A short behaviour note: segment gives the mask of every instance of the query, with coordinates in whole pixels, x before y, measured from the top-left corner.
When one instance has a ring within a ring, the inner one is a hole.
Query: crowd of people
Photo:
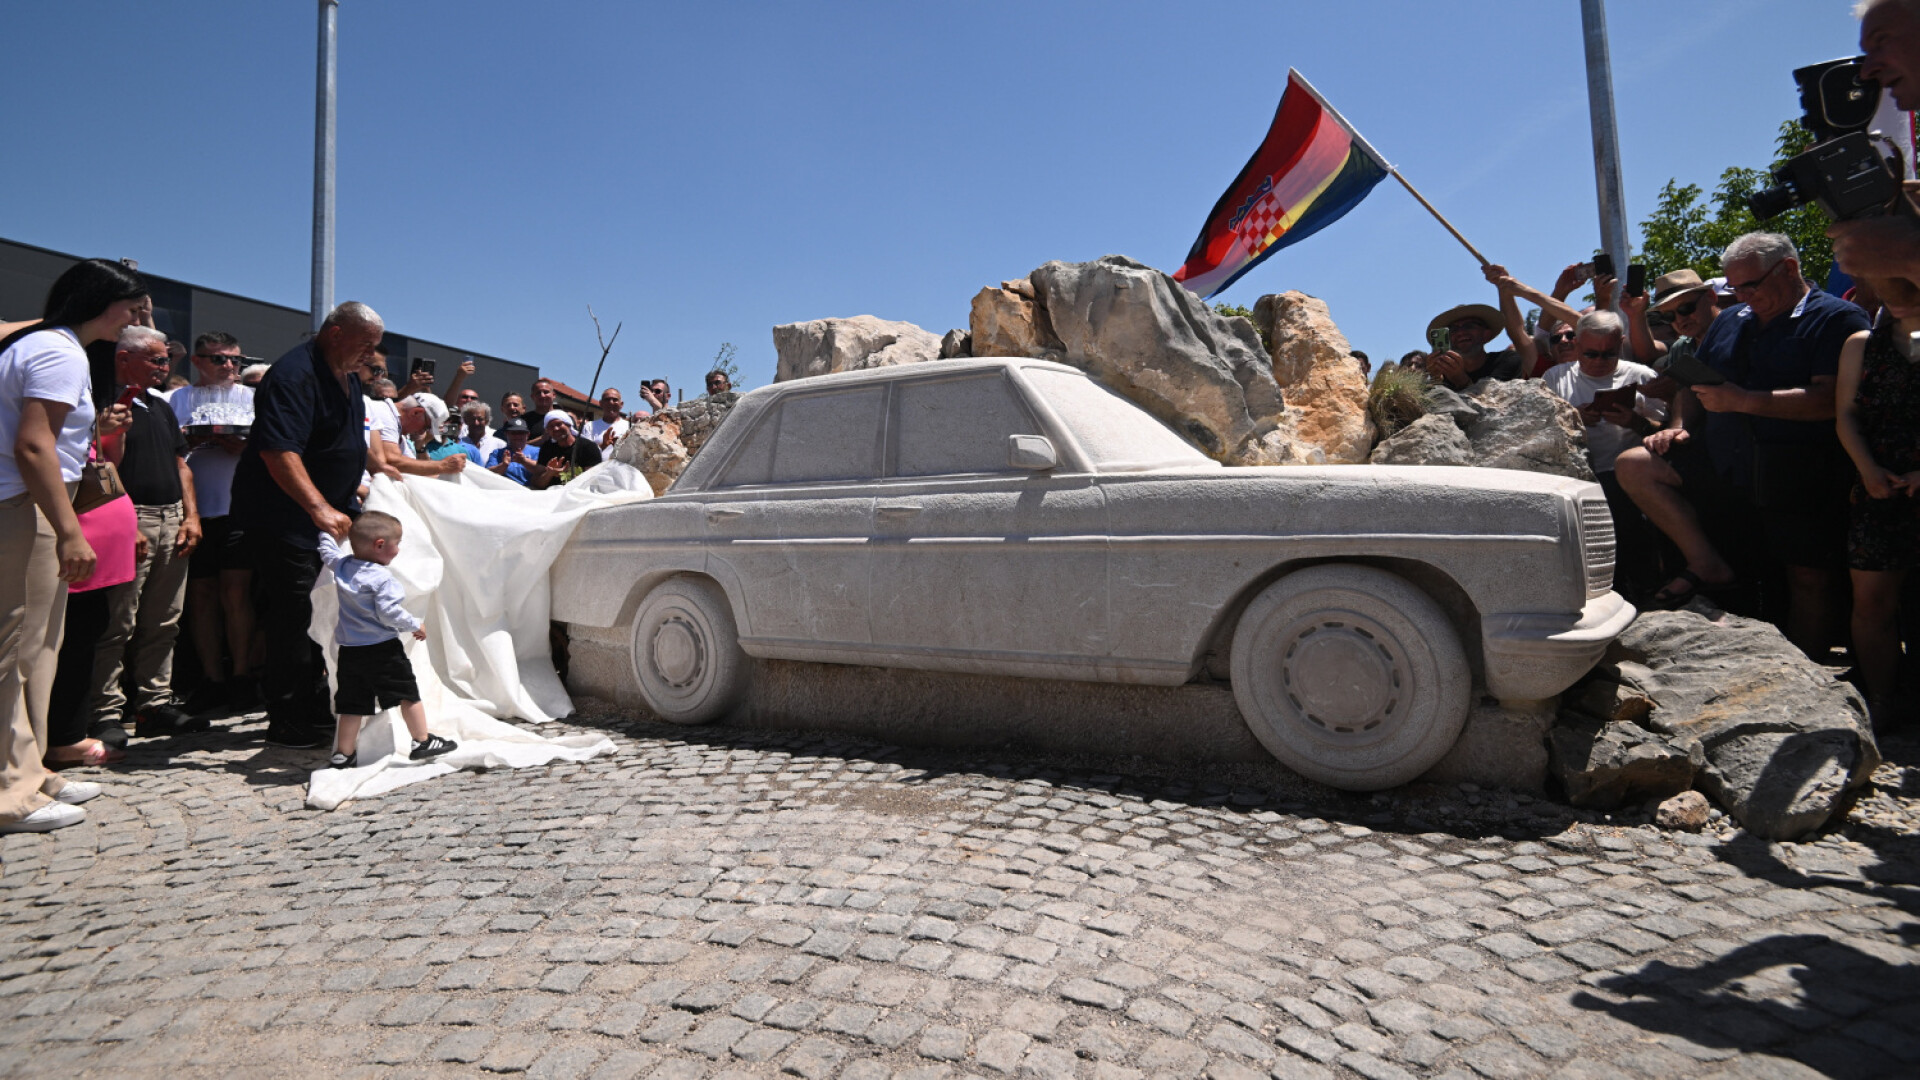
[[[11,706],[0,736],[0,832],[45,831],[77,823],[101,785],[62,778],[62,767],[121,761],[128,740],[206,731],[213,716],[265,709],[268,744],[300,748],[334,744],[333,766],[354,767],[358,722],[382,707],[400,706],[419,760],[449,752],[454,743],[428,733],[398,637],[425,632],[399,608],[385,567],[402,542],[396,521],[360,511],[374,476],[444,476],[474,465],[535,490],[564,485],[595,465],[635,420],[672,407],[666,379],[647,380],[638,391],[649,408],[627,413],[619,390],[608,388],[591,418],[564,409],[549,378],[501,398],[499,427],[489,406],[463,385],[475,366],[463,363],[446,389],[458,412],[432,391],[433,376],[417,367],[400,387],[389,377],[381,317],[354,301],[333,309],[316,334],[271,364],[249,362],[237,337],[217,330],[199,334],[188,350],[153,327],[153,303],[139,275],[121,263],[87,259],[54,282],[39,321],[0,325],[0,699]],[[334,567],[342,614],[340,688],[330,701],[323,652],[309,635],[312,589],[324,565]],[[732,389],[725,372],[708,375],[709,394]],[[192,661],[181,687],[174,680],[176,654]]]
[[[1907,572],[1920,554],[1920,349],[1906,328],[1920,329],[1920,308],[1883,298],[1867,280],[1834,297],[1803,276],[1799,252],[1785,234],[1756,232],[1739,237],[1722,252],[1723,277],[1704,279],[1688,268],[1667,273],[1638,291],[1615,290],[1616,281],[1585,263],[1567,267],[1549,294],[1531,288],[1495,264],[1484,269],[1500,305],[1466,304],[1436,315],[1429,325],[1431,348],[1403,355],[1401,365],[1424,371],[1432,383],[1459,390],[1477,381],[1534,378],[1577,409],[1586,432],[1587,455],[1615,518],[1618,586],[1643,607],[1673,609],[1704,596],[1729,609],[1770,618],[1807,654],[1825,661],[1834,646],[1850,645],[1857,677],[1877,724],[1900,716],[1900,596]],[[1591,285],[1595,304],[1576,312],[1566,300],[1581,285]],[[1538,323],[1529,329],[1518,307],[1521,299],[1539,305]],[[1504,330],[1508,345],[1491,349]]]

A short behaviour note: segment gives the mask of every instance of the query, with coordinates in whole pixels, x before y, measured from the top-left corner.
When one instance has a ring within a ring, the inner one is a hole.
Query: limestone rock
[[[943,339],[913,324],[883,320],[868,314],[849,318],[831,318],[774,326],[773,335],[777,356],[775,382],[791,379],[937,359]]]
[[[624,462],[640,470],[657,496],[663,494],[684,470],[692,455],[680,438],[680,426],[671,419],[636,420],[624,436],[612,447],[610,455],[613,460]]]
[[[1466,435],[1450,416],[1431,414],[1420,418],[1381,442],[1372,452],[1369,461],[1378,465],[1444,465],[1465,466],[1475,464],[1473,447]]]
[[[938,356],[939,359],[965,358],[972,356],[970,331],[953,329],[943,336]]]
[[[677,434],[680,442],[686,447],[689,457],[697,453],[738,402],[740,394],[735,391],[701,397],[683,404],[675,409],[662,411],[660,418],[674,422],[678,429]]]
[[[1341,365],[1359,369],[1351,357],[1351,345],[1335,324],[1324,301],[1296,290],[1278,294],[1262,295],[1253,307],[1256,329],[1265,327],[1270,345],[1274,377],[1283,389],[1301,383],[1314,368]]]
[[[1468,782],[1526,792],[1542,791],[1549,764],[1545,738],[1556,714],[1552,700],[1515,708],[1484,700],[1471,708],[1464,728],[1447,755],[1420,777],[1420,782],[1443,783]]]
[[[1709,820],[1710,808],[1706,798],[1697,791],[1685,791],[1660,803],[1656,810],[1655,823],[1660,827],[1691,832],[1700,832]]]
[[[1483,410],[1482,415],[1467,426],[1467,436],[1473,446],[1476,466],[1556,474],[1590,481],[1595,479],[1586,458],[1585,431],[1577,410],[1537,380],[1483,380],[1469,387],[1467,393]]]
[[[1475,400],[1443,384],[1435,383],[1428,387],[1426,394],[1427,415],[1443,415],[1451,417],[1463,431],[1486,415],[1487,410]]]
[[[1596,677],[1587,680],[1566,692],[1562,700],[1563,709],[1580,713],[1602,722],[1626,722],[1639,723],[1656,707],[1653,700],[1610,679]]]
[[[1665,797],[1689,788],[1695,779],[1696,765],[1687,751],[1672,745],[1654,733],[1627,721],[1603,722],[1573,713],[1564,713],[1548,734],[1548,753],[1554,775],[1574,806],[1603,809]]]
[[[1039,305],[1044,307],[1067,363],[1079,367],[1188,437],[1201,451],[1228,464],[1248,464],[1241,451],[1254,449],[1285,420],[1281,391],[1257,333],[1247,320],[1217,315],[1171,277],[1126,257],[1109,255],[1090,263],[1049,262],[1028,276]],[[974,352],[982,354],[987,348],[976,326]]]
[[[1002,282],[1001,288],[984,288],[973,298],[970,316],[970,354],[980,356],[1008,356],[1027,357],[1058,356],[1062,351],[1061,343],[1054,333],[1046,307],[1037,300],[1034,288],[1027,279]]]
[[[1853,790],[1865,784],[1880,760],[1860,695],[1808,660],[1770,624],[1729,615],[1715,621],[1689,611],[1643,613],[1612,645],[1602,670],[1657,703],[1642,723],[1681,746],[1699,749],[1699,786],[1752,833],[1770,839],[1793,839],[1818,829],[1843,814]]]

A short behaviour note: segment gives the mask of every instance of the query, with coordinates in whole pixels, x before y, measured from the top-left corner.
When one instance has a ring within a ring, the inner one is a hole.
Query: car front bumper
[[[1588,602],[1576,619],[1552,614],[1510,613],[1490,615],[1481,620],[1486,691],[1503,701],[1546,699],[1558,694],[1593,668],[1611,643],[1637,615],[1636,609],[1617,593],[1611,591]]]

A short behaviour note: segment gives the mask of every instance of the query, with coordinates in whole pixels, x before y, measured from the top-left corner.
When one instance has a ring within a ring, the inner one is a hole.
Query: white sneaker
[[[9,823],[0,823],[0,833],[46,832],[83,822],[87,812],[77,807],[55,800],[17,821]]]
[[[58,802],[70,805],[78,805],[101,795],[104,789],[99,783],[82,781],[68,780],[57,794],[53,796]]]

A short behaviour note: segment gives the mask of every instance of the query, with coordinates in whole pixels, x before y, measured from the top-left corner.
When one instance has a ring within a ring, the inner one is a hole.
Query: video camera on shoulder
[[[1837,221],[1879,216],[1888,212],[1901,193],[1903,170],[1893,144],[1868,132],[1881,100],[1882,87],[1861,75],[1863,56],[1812,64],[1792,72],[1800,91],[1803,114],[1800,123],[1820,142],[1774,169],[1775,184],[1750,194],[1747,205],[1757,219],[1764,221],[1811,202]]]

